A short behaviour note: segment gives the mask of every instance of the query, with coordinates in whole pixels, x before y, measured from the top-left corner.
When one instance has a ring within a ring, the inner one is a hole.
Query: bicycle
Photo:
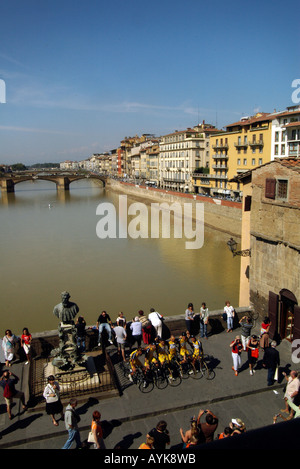
[[[247,312],[247,315],[250,319],[253,325],[254,328],[256,324],[256,322],[257,318],[258,320],[259,314],[260,313],[253,311],[251,311],[251,310]]]
[[[204,359],[204,355],[199,355],[196,360],[194,365],[201,377],[205,377],[207,380],[211,380],[214,379],[215,375],[215,374],[214,370],[209,367]]]
[[[123,371],[124,376],[128,378],[133,384],[137,385],[140,391],[144,393],[148,393],[152,391],[154,388],[154,383],[147,371],[145,373],[142,369],[138,368],[137,368],[135,372],[131,374],[132,370],[129,363],[123,362],[120,366]]]

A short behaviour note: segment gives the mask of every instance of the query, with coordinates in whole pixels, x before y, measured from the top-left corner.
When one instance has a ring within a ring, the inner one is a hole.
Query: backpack
[[[4,389],[3,397],[8,399],[13,397],[13,393],[11,388],[8,382],[7,382]]]

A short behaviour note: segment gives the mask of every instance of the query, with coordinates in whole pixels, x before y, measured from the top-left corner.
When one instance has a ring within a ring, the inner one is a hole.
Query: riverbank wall
[[[50,355],[51,351],[59,346],[59,339],[57,330],[51,330],[32,334],[32,351],[33,357],[37,357],[42,356],[46,357]],[[186,330],[185,317],[184,315],[170,316],[163,318],[163,338],[168,339],[172,334],[177,338],[181,333],[181,332]],[[222,317],[223,309],[219,310],[210,311],[209,316],[209,321],[207,329],[209,335],[217,334],[223,331],[226,327],[226,323]],[[91,351],[97,347],[98,341],[98,330],[93,326],[88,326],[86,329],[86,350]],[[237,314],[236,315],[235,327],[239,327],[238,321],[252,309],[249,307],[237,307],[235,310]],[[195,334],[199,333],[199,315],[196,315],[195,320]],[[128,340],[130,343],[130,321],[127,325],[127,330]]]
[[[125,194],[134,198],[136,197],[145,201],[160,203],[164,202],[170,204],[178,202],[182,205],[186,203],[192,203],[194,209],[197,203],[204,203],[204,222],[205,226],[227,233],[232,236],[241,238],[242,210],[242,203],[223,199],[203,196],[196,194],[183,193],[140,185],[111,179],[107,181],[106,189]]]

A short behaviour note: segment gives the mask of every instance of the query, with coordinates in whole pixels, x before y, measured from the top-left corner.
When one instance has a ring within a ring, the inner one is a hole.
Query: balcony
[[[221,169],[229,170],[227,169],[229,168],[225,165],[212,165],[212,168],[216,170]]]
[[[264,144],[263,140],[257,140],[259,141],[255,141],[249,142],[249,146],[252,147],[260,146],[264,146]]]
[[[216,154],[212,155],[213,160],[214,159],[219,159],[217,160],[223,159],[228,160],[229,156],[228,158],[228,155],[220,154]]]
[[[247,148],[248,146],[248,142],[235,142],[234,145],[237,148]]]
[[[219,144],[212,145],[212,147],[214,150],[223,149],[227,149],[228,151],[229,147],[228,143],[217,143]]]

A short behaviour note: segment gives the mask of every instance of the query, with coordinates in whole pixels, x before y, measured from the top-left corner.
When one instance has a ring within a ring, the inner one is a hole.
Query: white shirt
[[[162,323],[160,318],[162,317],[159,313],[155,312],[153,312],[148,315],[148,318],[154,327],[156,326],[160,326]]]
[[[224,308],[224,312],[227,313],[227,317],[231,318],[232,317],[234,316],[234,308],[231,306],[225,306]]]

